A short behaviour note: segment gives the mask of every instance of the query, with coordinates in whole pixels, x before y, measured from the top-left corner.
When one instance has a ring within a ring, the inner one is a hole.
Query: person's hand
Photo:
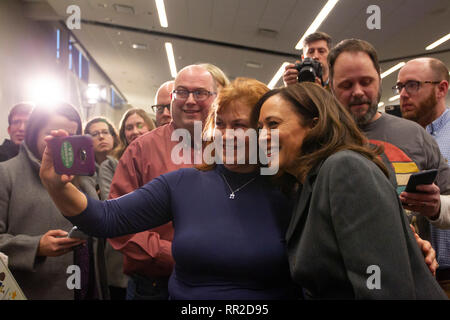
[[[288,64],[285,68],[285,70],[283,76],[283,81],[286,87],[287,86],[291,84],[294,84],[298,82],[298,71],[295,67],[295,64]],[[296,63],[299,63],[301,61],[296,61]]]
[[[315,83],[321,86],[322,86],[322,82],[319,77],[315,77]]]
[[[56,189],[61,188],[67,183],[73,180],[74,176],[63,175],[59,175],[55,172],[53,164],[53,158],[50,147],[47,143],[55,137],[63,137],[68,136],[67,131],[61,129],[59,130],[52,130],[50,136],[46,136],[44,139],[47,145],[44,151],[41,163],[40,171],[39,175],[43,184],[47,189],[52,188]]]
[[[86,242],[86,240],[67,238],[68,232],[61,230],[50,230],[41,237],[37,253],[38,256],[42,256],[55,257],[63,255],[71,251],[73,247],[82,244]]]
[[[415,188],[423,193],[418,193],[402,192],[399,196],[403,206],[403,208],[419,213],[431,219],[436,219],[439,217],[440,209],[440,190],[438,186],[434,184],[428,185],[419,185]]]
[[[414,234],[415,238],[416,241],[425,258],[425,262],[433,275],[434,276],[436,276],[436,271],[439,265],[436,259],[436,253],[432,246],[430,242],[422,239],[419,236],[415,231],[415,229],[411,224],[410,226]]]

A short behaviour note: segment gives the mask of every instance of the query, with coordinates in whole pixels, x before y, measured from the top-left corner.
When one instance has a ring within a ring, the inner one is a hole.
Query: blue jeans
[[[138,275],[134,275],[129,278],[127,290],[126,295],[126,300],[168,300],[169,297],[168,292],[168,277],[153,278],[149,278]]]

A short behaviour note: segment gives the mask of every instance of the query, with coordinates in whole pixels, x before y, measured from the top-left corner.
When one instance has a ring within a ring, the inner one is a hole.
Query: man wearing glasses
[[[426,129],[426,131],[432,135],[438,144],[441,152],[446,159],[450,159],[450,112],[446,107],[445,103],[449,85],[449,71],[443,62],[437,59],[431,58],[420,58],[409,61],[399,72],[397,83],[394,87],[394,92],[400,95],[400,104],[403,117],[416,122]],[[431,243],[436,250],[439,267],[436,273],[436,278],[449,297],[450,297],[450,230],[441,230],[431,226]]]
[[[342,41],[333,48],[328,56],[330,75],[330,84],[333,94],[352,115],[361,131],[368,137],[370,143],[384,146],[382,158],[390,172],[390,177],[398,193],[404,208],[421,215],[416,217],[421,237],[431,241],[430,224],[439,228],[450,228],[450,208],[449,204],[450,184],[450,168],[441,154],[438,145],[430,135],[419,125],[401,118],[377,111],[381,93],[381,72],[376,51],[370,43],[357,39],[348,39]],[[429,169],[438,169],[438,176],[435,184],[418,186],[423,193],[419,194],[407,193],[403,191],[411,173]],[[433,272],[437,269],[437,262],[426,259],[427,263]],[[424,254],[424,246],[418,242]]]
[[[14,106],[11,110],[8,116],[8,133],[11,139],[5,139],[3,144],[0,147],[0,162],[8,160],[14,157],[18,154],[20,146],[24,139],[25,135],[26,124],[33,107],[33,105],[29,103],[21,103]]]
[[[191,163],[174,164],[171,157],[172,150],[180,141],[171,141],[172,132],[177,129],[186,129],[194,138],[194,121],[205,122],[210,108],[216,96],[217,86],[212,76],[205,68],[198,65],[190,65],[180,71],[174,81],[174,90],[170,93],[171,103],[172,120],[168,125],[163,125],[148,133],[136,139],[130,144],[121,158],[117,167],[111,186],[109,198],[117,198],[136,189],[162,174],[193,166],[194,148],[190,150]],[[119,250],[125,255],[124,262],[124,271],[130,278],[127,290],[127,300],[168,300],[168,280],[173,269],[174,263],[171,252],[171,245],[173,237],[173,231],[172,222],[160,227],[133,235],[129,235],[109,240],[115,250]],[[160,99],[157,104],[165,104]]]
[[[152,109],[156,116],[156,128],[161,126],[169,123],[172,119],[170,107],[171,101],[171,94],[173,90],[174,86],[174,81],[172,80],[166,82],[161,85],[156,94],[155,101],[155,105],[152,106]]]

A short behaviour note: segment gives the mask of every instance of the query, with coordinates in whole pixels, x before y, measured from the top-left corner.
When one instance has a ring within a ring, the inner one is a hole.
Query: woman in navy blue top
[[[41,171],[41,178],[58,207],[68,219],[86,233],[100,237],[115,237],[126,234],[140,232],[173,221],[175,233],[172,246],[175,268],[169,282],[169,294],[172,299],[293,299],[300,293],[294,287],[290,277],[284,238],[285,232],[290,219],[287,197],[271,185],[266,176],[261,176],[258,165],[249,163],[248,138],[246,142],[245,164],[206,165],[199,169],[181,169],[161,176],[129,194],[119,198],[103,202],[89,198],[72,188],[69,178],[57,176],[53,171],[50,152],[46,151]],[[223,133],[224,153],[226,144],[237,142],[226,133],[226,129],[241,129],[245,131],[251,127],[250,114],[255,103],[268,89],[264,84],[252,79],[236,79],[229,88],[222,89],[217,101],[218,109],[212,116],[214,127]],[[233,159],[236,164],[238,152]],[[59,132],[54,135],[65,135]]]

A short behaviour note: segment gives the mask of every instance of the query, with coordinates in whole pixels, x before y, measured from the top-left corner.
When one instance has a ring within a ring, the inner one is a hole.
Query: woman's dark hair
[[[40,160],[40,156],[38,151],[37,142],[39,131],[47,125],[51,116],[55,115],[59,115],[77,123],[77,129],[76,133],[77,135],[81,134],[82,130],[82,124],[80,116],[78,112],[75,107],[68,103],[64,102],[60,102],[55,107],[51,107],[43,105],[39,105],[34,108],[29,117],[26,128],[25,137],[25,142],[30,151]]]
[[[109,133],[112,135],[114,143],[113,145],[113,149],[117,147],[120,143],[119,138],[117,131],[113,125],[106,118],[102,117],[95,117],[88,121],[85,126],[84,133],[85,134],[90,134],[90,128],[93,124],[101,122],[107,124]]]
[[[373,162],[388,176],[388,172],[384,164],[378,156],[383,152],[382,148],[370,146],[368,140],[360,131],[349,112],[340,104],[334,96],[325,89],[315,83],[304,82],[273,90],[264,95],[257,104],[252,115],[252,121],[258,121],[259,116],[262,105],[271,97],[276,95],[280,95],[284,101],[292,105],[294,109],[303,119],[301,125],[313,127],[305,137],[300,151],[297,157],[297,166],[296,178],[301,181],[305,179],[310,170],[317,166],[318,164],[336,152],[343,150],[351,150],[361,154]]]
[[[113,154],[117,159],[121,159],[120,158],[128,146],[129,144],[126,138],[125,133],[126,122],[129,117],[135,114],[141,117],[148,128],[150,132],[155,129],[155,125],[152,119],[148,115],[145,110],[137,108],[132,108],[127,110],[120,121],[119,132],[120,143],[114,151]]]

